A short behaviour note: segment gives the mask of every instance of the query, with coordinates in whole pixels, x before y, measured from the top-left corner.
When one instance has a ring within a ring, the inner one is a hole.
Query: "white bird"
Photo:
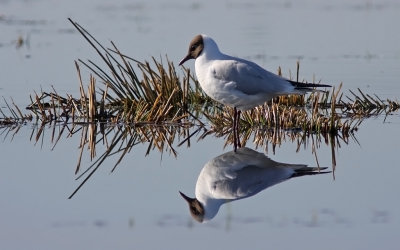
[[[270,100],[276,96],[294,94],[303,94],[309,91],[313,91],[313,87],[332,87],[329,85],[304,83],[292,81],[281,77],[264,69],[255,63],[247,60],[231,56],[221,53],[215,41],[207,35],[202,34],[194,37],[190,43],[187,55],[180,61],[179,66],[188,60],[195,59],[195,70],[197,78],[204,92],[214,100],[223,104],[234,108],[234,134],[238,129],[238,123],[240,116],[240,111],[249,110]]]
[[[327,168],[312,168],[302,164],[290,164],[273,161],[264,154],[245,147],[237,149],[237,152],[231,151],[223,154],[212,159],[205,164],[198,177],[195,189],[195,198],[191,198],[180,192],[181,195],[188,203],[191,215],[196,220],[200,222],[207,221],[215,217],[218,212],[221,205],[228,202],[245,198],[252,196],[269,187],[294,177],[309,175],[313,175],[325,173],[329,173],[328,171],[320,172]]]

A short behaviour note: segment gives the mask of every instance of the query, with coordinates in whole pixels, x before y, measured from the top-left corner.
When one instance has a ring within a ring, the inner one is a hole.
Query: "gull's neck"
[[[196,197],[202,204],[204,208],[205,211],[204,218],[205,221],[210,220],[215,217],[219,210],[221,206],[222,205],[228,201],[221,199],[216,199],[209,197]]]

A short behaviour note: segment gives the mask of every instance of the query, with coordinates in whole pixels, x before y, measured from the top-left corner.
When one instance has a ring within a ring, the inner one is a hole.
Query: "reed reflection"
[[[264,154],[248,148],[244,147],[237,149],[236,153],[232,151],[225,153],[214,158],[205,164],[198,177],[195,189],[195,198],[191,198],[180,192],[181,196],[187,201],[192,217],[199,222],[207,221],[214,218],[223,204],[252,196],[267,188],[292,178],[308,175],[315,175],[319,174],[330,173],[330,171],[321,171],[327,168],[306,167],[308,165],[300,164],[292,164],[277,162],[272,160]]]
[[[130,155],[135,154],[134,147],[146,147],[145,156],[156,153],[161,154],[167,153],[177,157],[179,152],[182,147],[190,148],[192,144],[210,137],[214,140],[225,140],[225,146],[231,146],[233,142],[232,130],[219,131],[201,126],[196,126],[186,123],[182,123],[178,125],[155,125],[142,123],[130,124],[88,123],[66,122],[62,123],[39,123],[31,126],[29,139],[37,145],[42,147],[49,143],[52,149],[57,147],[58,142],[79,136],[79,150],[76,161],[71,162],[71,167],[75,167],[76,180],[81,182],[68,198],[72,198],[95,173],[102,165],[110,166],[104,162],[110,157],[115,157],[111,163],[111,171],[112,173],[122,161]],[[241,138],[242,145],[252,144],[257,147],[264,147],[269,153],[274,154],[282,146],[286,144],[297,144],[296,152],[303,151],[311,151],[314,155],[318,165],[318,152],[320,148],[327,147],[331,149],[332,171],[335,172],[336,160],[336,152],[344,146],[355,142],[359,144],[355,134],[351,133],[349,138],[346,134],[310,134],[302,131],[277,129],[259,129],[254,127],[242,131]],[[14,136],[22,131],[23,124],[15,124],[11,126],[0,127],[3,142],[8,138],[12,141]],[[81,164],[90,160],[91,164]]]

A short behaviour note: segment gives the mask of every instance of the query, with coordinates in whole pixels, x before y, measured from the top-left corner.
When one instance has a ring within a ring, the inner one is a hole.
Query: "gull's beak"
[[[191,198],[187,196],[181,192],[179,190],[180,195],[189,203],[193,202],[195,199]]]
[[[192,59],[194,58],[190,55],[192,54],[189,54],[187,55],[180,61],[179,66],[181,65],[188,60]],[[182,193],[181,194],[182,196]]]

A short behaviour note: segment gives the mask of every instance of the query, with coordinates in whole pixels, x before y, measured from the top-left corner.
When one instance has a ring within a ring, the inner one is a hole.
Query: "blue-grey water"
[[[72,199],[66,199],[79,184],[74,173],[79,154],[80,136],[69,137],[65,133],[55,147],[51,139],[52,129],[45,130],[44,138],[36,142],[31,138],[32,124],[22,127],[17,133],[1,134],[0,153],[0,245],[2,249],[222,249],[264,248],[282,249],[397,249],[400,232],[400,201],[398,197],[400,169],[398,163],[400,116],[396,113],[388,117],[378,116],[365,120],[348,144],[342,142],[336,150],[335,180],[331,174],[296,178],[274,186],[250,198],[223,205],[215,218],[208,223],[200,224],[193,220],[178,191],[193,196],[198,174],[207,161],[232,149],[223,147],[225,138],[208,137],[196,143],[193,139],[190,148],[177,146],[177,158],[165,151],[162,155],[155,149],[146,157],[147,144],[134,147],[114,172],[110,172],[117,158],[108,159]],[[33,91],[50,91],[53,85],[58,93],[78,96],[79,91],[74,59],[100,59],[66,19],[70,17],[86,28],[104,45],[113,40],[121,51],[139,60],[150,60],[151,56],[168,58],[177,64],[187,51],[188,42],[198,33],[206,33],[215,39],[223,52],[252,60],[274,72],[280,65],[285,76],[295,71],[296,61],[300,60],[300,77],[309,80],[315,79],[335,85],[343,82],[343,91],[360,89],[384,99],[400,100],[400,31],[400,3],[396,1],[305,1],[161,1],[102,1],[0,0],[0,95],[9,101],[11,96],[18,106],[26,106]],[[296,145],[285,141],[273,154],[270,146],[267,153],[274,161],[317,165],[309,147],[296,153]],[[318,159],[321,166],[331,167],[331,148],[323,144],[318,150]],[[85,150],[82,164],[85,168],[91,163]],[[83,69],[83,75],[88,79],[89,71]],[[246,146],[255,149],[251,141]],[[20,37],[24,42],[17,47]]]

